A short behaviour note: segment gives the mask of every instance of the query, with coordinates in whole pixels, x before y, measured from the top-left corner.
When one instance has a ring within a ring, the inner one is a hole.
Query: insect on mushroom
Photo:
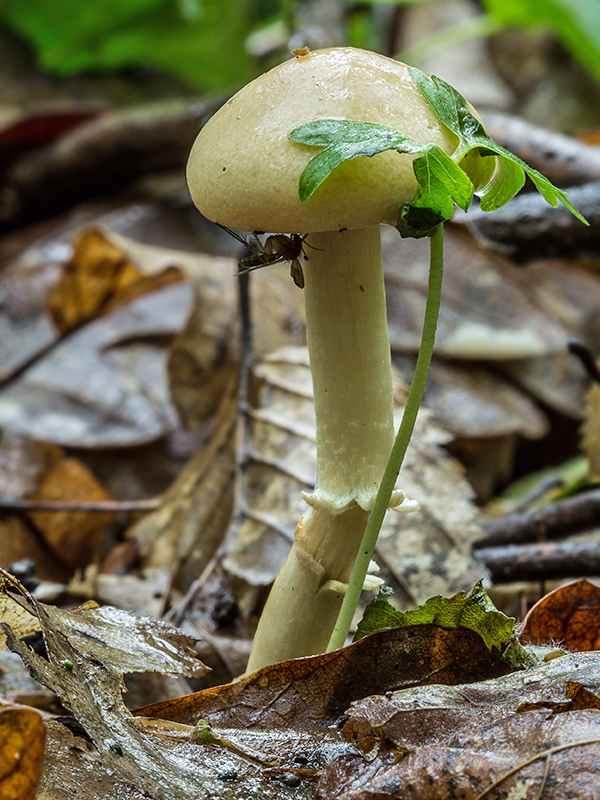
[[[290,261],[290,274],[296,286],[303,290],[305,284],[304,275],[300,261],[301,255],[306,261],[306,256],[303,252],[304,237],[297,234],[288,235],[278,234],[268,236],[263,244],[259,238],[260,232],[256,231],[253,233],[255,244],[251,243],[247,238],[225,226],[219,226],[252,252],[252,255],[245,257],[238,262],[239,274],[243,274],[253,270],[283,262]]]

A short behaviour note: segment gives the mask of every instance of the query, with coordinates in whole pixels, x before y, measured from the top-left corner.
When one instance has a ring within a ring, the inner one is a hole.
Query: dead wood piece
[[[477,555],[488,569],[494,583],[504,583],[520,581],[556,580],[568,578],[600,575],[600,544],[593,542],[572,543],[574,542],[546,543],[534,545],[510,545],[502,547],[483,548],[477,551]]]
[[[594,489],[529,512],[508,514],[483,526],[487,536],[474,542],[472,548],[477,549],[503,545],[545,541],[549,539],[561,538],[600,526],[600,489]]]
[[[577,254],[596,255],[600,249],[600,180],[583,186],[566,189],[571,202],[589,222],[589,226],[585,226],[564,206],[553,208],[537,193],[527,193],[512,199],[508,204],[489,214],[473,208],[467,215],[456,215],[453,221],[465,226],[472,235],[486,246],[509,252],[513,259],[518,260],[566,255],[573,257]]]
[[[144,175],[171,170],[183,170],[192,145],[200,128],[223,102],[223,98],[192,104],[182,100],[145,106],[107,114],[76,129],[53,144],[18,162],[8,171],[0,191],[0,231],[11,230],[31,221],[52,215],[80,201],[121,188],[129,182]]]

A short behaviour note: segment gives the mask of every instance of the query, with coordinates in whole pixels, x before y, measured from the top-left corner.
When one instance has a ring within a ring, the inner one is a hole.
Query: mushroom
[[[322,652],[329,640],[393,442],[393,395],[379,224],[396,225],[400,206],[413,200],[417,187],[410,156],[391,151],[342,163],[304,204],[298,199],[299,177],[315,150],[289,140],[287,135],[301,124],[322,119],[349,119],[393,126],[414,140],[437,144],[449,154],[456,149],[456,137],[443,125],[410,76],[406,65],[381,55],[352,48],[336,48],[299,55],[269,71],[240,90],[204,126],[193,147],[188,164],[188,184],[195,204],[208,219],[235,230],[303,234],[307,336],[316,411],[317,476],[314,490],[304,495],[308,508],[298,523],[293,547],[274,584],[260,621],[248,667],[249,672],[281,660]],[[396,491],[390,505],[409,511],[416,506]]]

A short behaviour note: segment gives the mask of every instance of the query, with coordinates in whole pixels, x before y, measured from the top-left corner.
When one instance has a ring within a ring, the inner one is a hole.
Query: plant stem
[[[422,336],[414,374],[402,419],[362,540],[338,618],[327,648],[327,652],[340,648],[344,645],[360,596],[384,517],[389,505],[390,499],[413,432],[418,412],[422,399],[432,357],[440,304],[443,268],[443,226],[439,225],[430,236],[430,265],[428,291]]]

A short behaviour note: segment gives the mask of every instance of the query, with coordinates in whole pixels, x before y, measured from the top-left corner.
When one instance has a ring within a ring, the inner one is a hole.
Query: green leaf
[[[346,120],[325,119],[305,124],[293,130],[288,137],[291,141],[312,146],[319,146],[325,148],[310,161],[300,177],[299,195],[302,202],[308,200],[333,170],[339,166],[343,161],[365,156],[369,157],[388,150],[396,150],[403,153],[415,154],[423,151],[423,145],[419,145],[394,128],[373,123],[368,123]]]
[[[259,70],[257,62],[245,51],[245,41],[255,16],[255,8],[249,0],[197,0],[195,13],[190,2],[171,0],[95,0],[89,3],[78,0],[5,0],[1,13],[3,23],[34,44],[40,62],[45,69],[62,75],[87,70],[112,70],[135,64],[149,65],[206,89],[215,90],[240,85],[256,76]]]
[[[556,207],[560,201],[582,222],[587,225],[587,221],[572,205],[566,193],[552,184],[547,178],[493,140],[486,132],[480,122],[472,115],[464,98],[451,86],[436,76],[427,76],[415,69],[409,67],[409,73],[446,127],[459,138],[459,144],[452,158],[460,163],[470,151],[478,150],[481,155],[493,154],[498,157],[499,167],[492,183],[479,192],[482,199],[481,205],[482,211],[493,211],[508,202],[523,186],[526,175],[530,178],[539,192],[552,207]]]
[[[386,586],[387,593],[382,593],[368,605],[354,637],[355,641],[366,635],[382,629],[430,623],[449,630],[460,626],[468,628],[480,635],[489,650],[499,655],[514,639],[514,619],[509,617],[498,611],[479,582],[467,593],[461,592],[449,598],[438,596],[429,599],[421,606],[413,611],[400,612],[387,601],[390,591]]]
[[[302,202],[307,201],[323,182],[343,161],[363,156],[369,157],[388,150],[395,150],[400,153],[420,155],[412,164],[419,187],[414,200],[401,216],[401,231],[403,235],[419,236],[428,235],[438,223],[453,216],[455,203],[465,210],[470,206],[473,194],[473,186],[468,177],[452,159],[438,145],[415,142],[394,128],[377,124],[342,120],[319,120],[296,128],[289,135],[290,140],[307,145],[325,148],[309,161],[300,178],[299,195]]]

